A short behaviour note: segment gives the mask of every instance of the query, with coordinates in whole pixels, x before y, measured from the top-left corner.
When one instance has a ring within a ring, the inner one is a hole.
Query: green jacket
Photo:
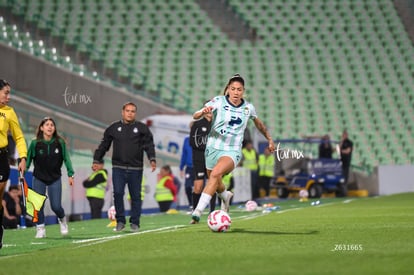
[[[29,169],[32,161],[34,165],[33,175],[38,179],[47,184],[53,182],[57,180],[62,177],[61,168],[64,162],[69,176],[73,176],[74,172],[68,151],[64,140],[52,138],[50,141],[34,139],[31,142],[28,151],[26,168]]]

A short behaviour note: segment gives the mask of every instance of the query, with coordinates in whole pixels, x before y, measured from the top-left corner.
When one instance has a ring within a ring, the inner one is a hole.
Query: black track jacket
[[[155,148],[153,140],[153,136],[150,130],[144,123],[137,121],[127,124],[121,120],[113,123],[105,130],[103,138],[100,144],[94,154],[94,160],[100,161],[113,143],[112,161],[112,165],[116,166],[136,168],[143,168],[143,156],[145,151],[149,160],[151,161],[156,159]]]

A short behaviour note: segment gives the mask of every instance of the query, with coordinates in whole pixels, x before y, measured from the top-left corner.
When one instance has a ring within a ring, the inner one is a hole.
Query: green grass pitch
[[[5,231],[4,246],[0,251],[0,274],[184,274],[411,274],[414,270],[414,192],[388,196],[363,198],[324,198],[318,206],[311,206],[312,200],[301,202],[295,199],[283,200],[273,202],[281,208],[264,215],[261,211],[247,212],[235,205],[231,209],[232,224],[231,230],[225,233],[212,233],[206,225],[207,213],[202,216],[202,222],[197,225],[189,225],[190,216],[183,213],[174,215],[160,214],[142,216],[140,233],[121,232],[116,233],[106,226],[110,222],[104,219],[75,222],[69,223],[70,233],[65,237],[60,236],[58,225],[47,226],[47,239],[34,239],[35,229],[31,228]]]

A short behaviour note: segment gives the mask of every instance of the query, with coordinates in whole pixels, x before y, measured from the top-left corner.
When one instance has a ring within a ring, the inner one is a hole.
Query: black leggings
[[[169,210],[172,203],[172,201],[159,201],[158,203],[160,208],[160,212],[165,212]]]

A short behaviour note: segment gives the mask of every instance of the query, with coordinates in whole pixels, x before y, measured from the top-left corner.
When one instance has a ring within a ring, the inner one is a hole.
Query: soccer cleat
[[[135,224],[131,224],[130,226],[131,232],[138,232],[139,230],[139,226]]]
[[[125,224],[121,222],[117,222],[116,228],[114,228],[115,233],[116,232],[120,232],[124,230],[125,228]]]
[[[190,220],[190,224],[198,224],[199,222],[200,221],[195,219],[195,218],[192,218],[191,222]]]
[[[226,211],[224,212],[229,213],[230,203],[232,196],[233,198],[233,193],[229,191],[227,191],[227,197],[225,201],[224,199],[221,205],[221,210]]]
[[[66,221],[66,217],[61,218],[63,219],[57,219],[59,220],[60,228],[61,235],[67,235],[69,230],[68,231],[68,226]]]
[[[199,223],[201,214],[199,210],[197,210],[197,209],[193,211],[192,216],[192,222],[191,220],[190,224],[197,224]]]
[[[193,211],[193,207],[191,205],[188,209],[188,211],[186,213],[187,215],[191,215]]]
[[[37,225],[36,228],[36,234],[35,238],[44,238],[46,237],[46,233],[45,226],[44,224],[40,225]]]

